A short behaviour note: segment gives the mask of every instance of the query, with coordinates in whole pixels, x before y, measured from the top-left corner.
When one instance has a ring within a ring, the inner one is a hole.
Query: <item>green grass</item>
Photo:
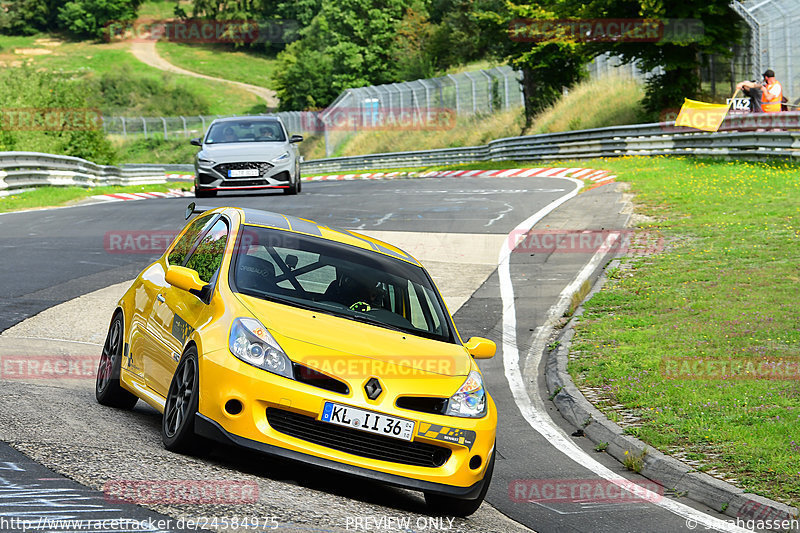
[[[151,138],[147,139],[141,138],[134,141],[126,141],[116,144],[119,164],[132,163],[165,164],[193,164],[195,155],[200,149],[189,144],[189,139],[171,139],[167,140]]]
[[[627,431],[668,454],[678,452],[699,462],[698,469],[714,472],[746,489],[796,505],[800,502],[800,384],[797,380],[665,379],[659,366],[669,358],[698,357],[721,361],[758,361],[786,356],[800,357],[800,307],[797,302],[800,268],[797,259],[800,246],[800,168],[786,164],[755,164],[658,157],[583,162],[580,166],[601,167],[618,174],[617,180],[631,183],[640,214],[650,217],[639,229],[664,236],[666,250],[654,255],[627,258],[608,284],[586,304],[573,344],[570,371],[579,385],[591,387],[639,418],[642,425]]]
[[[72,73],[89,77],[118,72],[122,70],[133,72],[137,77],[157,80],[165,86],[170,84],[195,96],[205,104],[202,109],[190,110],[194,114],[237,114],[263,111],[264,102],[252,93],[225,83],[201,80],[188,76],[168,74],[140,62],[129,52],[127,43],[70,42],[64,40],[59,46],[49,47],[37,44],[36,39],[58,39],[57,36],[42,34],[30,37],[12,37],[0,35],[0,66],[7,66],[27,62],[38,68]],[[158,99],[152,99],[124,112],[128,117],[141,113],[170,116],[176,114],[166,100],[159,109]],[[20,55],[14,51],[19,48],[52,50],[46,55]],[[100,101],[99,105],[102,109],[105,104]],[[120,111],[109,108],[109,112]]]
[[[171,63],[187,70],[214,77],[246,83],[262,87],[272,88],[272,82],[271,77],[277,64],[276,60],[259,53],[242,50],[236,50],[232,45],[216,44],[187,44],[165,41],[161,41],[157,43],[158,54]]]
[[[143,3],[140,7],[138,13],[139,20],[161,20],[174,18],[174,8],[176,4],[176,0],[150,0]],[[191,2],[183,0],[180,3],[182,8],[191,16]]]
[[[95,195],[125,192],[165,192],[171,189],[178,189],[189,190],[192,183],[174,182],[176,183],[129,186],[107,186],[91,188],[73,187],[42,187],[31,191],[4,197],[0,197],[0,212],[6,212],[38,208],[68,205],[87,197]]]

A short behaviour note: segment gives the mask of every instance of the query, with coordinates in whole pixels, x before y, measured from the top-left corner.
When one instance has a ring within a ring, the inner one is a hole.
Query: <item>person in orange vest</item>
[[[763,83],[752,81],[744,81],[737,84],[736,89],[741,90],[751,99],[752,109],[756,112],[763,112],[767,113],[780,112],[783,97],[781,84],[776,80],[774,71],[768,68],[763,75]]]

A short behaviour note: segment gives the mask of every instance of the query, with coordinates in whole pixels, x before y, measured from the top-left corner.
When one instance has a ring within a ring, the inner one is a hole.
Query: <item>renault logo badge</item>
[[[382,392],[382,388],[378,379],[373,377],[368,380],[364,387],[367,397],[371,400],[375,400],[380,396]]]

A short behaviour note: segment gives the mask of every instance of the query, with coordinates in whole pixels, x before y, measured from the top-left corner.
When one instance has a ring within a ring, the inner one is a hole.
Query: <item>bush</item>
[[[0,69],[0,107],[3,111],[0,123],[0,151],[33,151],[80,157],[102,164],[112,163],[115,158],[115,151],[101,129],[97,113],[87,101],[85,88],[81,81],[70,78],[63,74],[37,71],[29,67]],[[40,120],[45,116],[49,117],[46,121]]]
[[[126,141],[119,146],[119,154],[118,159],[120,163],[138,163],[179,164],[192,164],[198,148],[189,144],[189,139],[172,139],[166,140],[154,138],[141,138],[133,141]]]
[[[166,116],[208,114],[211,105],[203,96],[189,91],[175,82],[175,77],[165,73],[155,77],[138,75],[132,68],[126,66],[113,72],[104,73],[98,77],[89,77],[87,89],[96,106],[106,114],[120,114],[128,116],[143,115],[168,115]]]

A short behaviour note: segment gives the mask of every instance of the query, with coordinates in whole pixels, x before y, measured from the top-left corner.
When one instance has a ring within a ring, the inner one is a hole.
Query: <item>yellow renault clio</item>
[[[228,207],[206,210],[189,205],[187,219],[199,212],[161,257],[142,272],[120,300],[111,320],[97,375],[96,398],[100,404],[131,409],[140,398],[163,413],[162,439],[167,450],[187,452],[199,436],[423,492],[429,506],[442,513],[465,516],[474,513],[485,497],[493,472],[497,414],[474,359],[493,357],[496,346],[491,340],[475,337],[463,342],[443,301],[428,273],[412,256],[391,245],[353,232],[326,227],[305,219],[263,211]]]

